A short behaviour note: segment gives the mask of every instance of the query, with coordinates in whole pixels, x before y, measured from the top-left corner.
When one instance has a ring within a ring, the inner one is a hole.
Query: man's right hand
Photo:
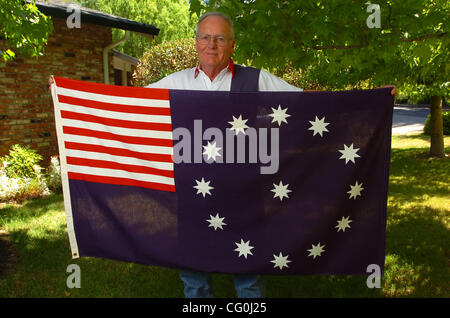
[[[51,92],[51,87],[54,83],[54,81],[53,77],[50,77],[48,81],[48,85],[50,85],[48,87]]]

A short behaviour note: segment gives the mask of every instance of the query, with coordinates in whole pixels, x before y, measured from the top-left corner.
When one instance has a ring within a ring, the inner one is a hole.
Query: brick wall
[[[37,59],[19,56],[12,62],[5,63],[0,59],[0,156],[7,154],[11,146],[17,143],[29,145],[46,159],[41,165],[45,167],[50,156],[58,154],[53,105],[48,87],[48,80],[51,75],[103,83],[103,48],[112,42],[112,33],[110,28],[83,23],[80,29],[68,29],[65,20],[53,18],[54,30],[48,41],[44,55]],[[110,55],[110,81],[113,77],[112,59]]]

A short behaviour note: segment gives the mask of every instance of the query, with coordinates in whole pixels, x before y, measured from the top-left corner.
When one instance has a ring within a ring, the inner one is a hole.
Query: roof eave
[[[100,12],[87,11],[80,7],[81,23],[88,23],[98,25],[141,33],[148,35],[155,36],[159,34],[160,29],[157,28],[151,25],[111,15],[104,14]],[[67,13],[67,7],[60,6],[48,3],[35,2],[36,5],[42,13],[48,16],[65,19],[70,15],[71,15],[73,10]]]

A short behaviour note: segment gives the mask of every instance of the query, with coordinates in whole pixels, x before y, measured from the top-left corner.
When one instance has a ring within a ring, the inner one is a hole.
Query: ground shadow
[[[450,254],[448,243],[450,239],[450,233],[443,221],[445,212],[428,207],[412,207],[405,211],[398,211],[400,205],[389,208],[386,253],[386,270],[391,272],[391,277],[387,277],[388,283],[392,290],[386,290],[387,295],[397,296],[426,297],[450,297],[449,283],[448,262]]]

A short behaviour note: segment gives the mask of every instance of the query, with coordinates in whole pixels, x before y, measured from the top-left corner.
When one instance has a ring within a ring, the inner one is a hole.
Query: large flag
[[[73,257],[91,256],[152,265],[210,272],[268,274],[365,274],[372,263],[384,270],[386,214],[393,99],[389,88],[333,92],[267,92],[245,93],[173,90],[113,86],[55,77],[52,87],[69,237]]]

